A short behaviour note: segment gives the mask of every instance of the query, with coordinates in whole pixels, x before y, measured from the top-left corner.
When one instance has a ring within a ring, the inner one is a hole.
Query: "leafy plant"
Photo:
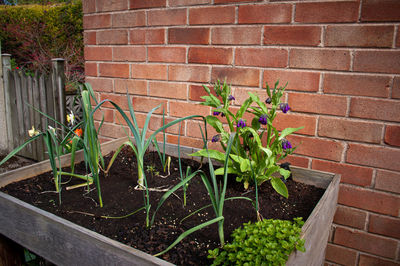
[[[286,87],[278,87],[278,81],[271,92],[268,84],[266,90],[269,97],[265,102],[260,100],[259,96],[250,92],[248,97],[241,105],[236,114],[232,113],[230,106],[231,101],[236,99],[231,94],[231,88],[225,81],[222,85],[218,80],[214,86],[215,97],[207,86],[203,86],[208,95],[202,97],[205,101],[200,104],[213,107],[213,115],[206,116],[206,121],[216,130],[218,134],[212,137],[212,142],[219,142],[224,152],[226,151],[229,135],[233,132],[237,132],[238,137],[233,144],[232,151],[227,171],[232,174],[235,174],[237,181],[243,182],[246,189],[255,177],[258,185],[266,181],[270,181],[275,190],[285,197],[288,197],[288,192],[286,186],[279,176],[273,174],[278,173],[286,179],[290,176],[290,171],[280,167],[277,163],[295,150],[286,138],[290,134],[302,128],[286,128],[280,132],[272,125],[277,113],[278,108],[285,114],[290,108],[287,103],[282,103],[281,98]],[[209,150],[210,157],[220,162],[224,162],[226,157],[226,153],[215,150]],[[197,156],[206,157],[208,152],[204,149],[190,155]],[[246,113],[255,115],[250,123],[243,118]],[[216,169],[216,175],[223,175],[223,168]],[[225,119],[229,129],[226,130],[221,120]]]
[[[151,208],[149,196],[149,190],[144,169],[144,156],[148,148],[156,139],[156,135],[167,128],[187,119],[196,118],[204,118],[203,116],[197,115],[193,115],[177,119],[161,127],[155,131],[147,138],[146,138],[148,131],[148,126],[152,115],[161,105],[155,107],[147,113],[145,122],[142,131],[139,127],[131,101],[128,93],[127,97],[130,117],[130,119],[125,113],[117,104],[107,98],[101,102],[94,108],[93,112],[100,108],[104,103],[108,102],[114,106],[124,119],[133,135],[133,139],[128,135],[129,140],[121,145],[116,151],[111,159],[109,164],[105,172],[107,173],[117,156],[124,146],[130,146],[136,157],[138,168],[138,188],[143,190],[143,196],[146,215],[146,227],[151,227],[150,218],[150,208]]]
[[[252,224],[251,222],[246,223],[241,227],[235,230],[232,234],[232,242],[227,244],[221,249],[209,250],[209,254],[208,258],[214,259],[213,265],[275,265],[284,265],[292,251],[296,249],[305,253],[304,240],[300,238],[301,228],[304,223],[301,218],[295,218],[293,222],[285,220],[266,219]]]

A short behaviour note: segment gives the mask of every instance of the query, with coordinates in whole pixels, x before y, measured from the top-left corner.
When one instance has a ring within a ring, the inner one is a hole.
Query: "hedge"
[[[17,64],[27,69],[32,70],[48,71],[50,66],[51,58],[61,57],[67,60],[66,68],[67,80],[73,81],[83,79],[83,69],[84,65],[83,52],[83,44],[82,1],[76,0],[70,3],[63,3],[51,5],[29,5],[7,6],[0,6],[0,37],[2,45],[2,52],[11,54]]]

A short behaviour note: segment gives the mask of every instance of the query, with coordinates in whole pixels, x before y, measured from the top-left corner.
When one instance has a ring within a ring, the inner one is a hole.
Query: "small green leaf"
[[[280,167],[279,172],[285,179],[289,178],[289,177],[291,173],[290,171],[283,168],[281,168]]]
[[[299,130],[305,128],[303,127],[299,127],[297,128],[286,128],[283,130],[282,131],[279,137],[279,141],[286,137],[287,136]]]
[[[240,172],[239,172],[235,169],[232,167],[228,167],[227,170],[228,174],[240,174]],[[215,175],[223,175],[224,173],[224,168],[222,167],[215,170]]]
[[[250,161],[247,159],[243,159],[245,160],[242,160],[240,164],[240,168],[241,172],[246,172],[250,170]]]
[[[208,157],[208,154],[210,158],[218,160],[223,162],[225,159],[225,154],[216,150],[208,149],[209,153],[207,153],[207,151],[208,150],[204,149],[188,155],[191,156],[195,156],[204,157]]]
[[[222,124],[217,117],[213,116],[210,116],[210,115],[206,117],[206,119],[207,123],[211,125],[218,133],[220,133],[224,132],[223,126]]]
[[[271,184],[275,190],[276,191],[280,194],[286,198],[288,198],[288,191],[286,186],[280,178],[276,178],[275,177],[271,178]]]

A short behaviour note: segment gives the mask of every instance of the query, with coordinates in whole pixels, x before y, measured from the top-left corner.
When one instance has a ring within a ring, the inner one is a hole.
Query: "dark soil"
[[[6,162],[0,166],[0,174],[8,171],[12,170],[28,165],[35,163],[35,161],[18,156],[13,156]],[[7,155],[0,155],[0,161],[2,161],[6,156]]]
[[[52,179],[52,174],[46,173],[31,179],[11,184],[0,190],[13,196],[89,229],[148,253],[155,254],[165,249],[183,232],[203,222],[216,217],[211,207],[187,219],[181,223],[181,219],[203,206],[210,204],[210,200],[202,182],[198,176],[189,183],[187,198],[187,206],[183,206],[183,192],[179,190],[167,200],[157,213],[154,226],[150,229],[145,229],[145,216],[143,211],[122,219],[106,219],[99,216],[121,216],[131,213],[143,206],[143,192],[135,189],[137,177],[136,159],[130,150],[124,149],[118,156],[108,176],[101,176],[101,188],[104,207],[100,208],[97,203],[97,194],[92,184],[90,193],[86,191],[87,187],[70,190],[64,190],[69,186],[82,181],[74,179],[63,185],[62,198],[62,205],[58,201],[58,194],[54,193],[55,188]],[[274,191],[267,181],[259,189],[261,214],[264,218],[289,219],[302,216],[305,221],[322,195],[325,190],[288,180],[287,185],[289,192],[289,199],[285,199]],[[207,251],[218,246],[219,241],[216,224],[195,233],[186,238],[173,249],[160,257],[166,260],[179,265],[205,265],[211,263],[207,258]],[[240,200],[226,201],[224,211],[224,221],[225,239],[229,240],[230,233],[245,222],[256,221],[256,213],[250,201]],[[146,171],[148,182],[150,188],[163,188],[170,187],[180,181],[177,158],[173,158],[171,164],[171,175],[165,178],[159,175],[165,175],[162,170],[158,154],[152,153],[146,155],[145,166],[156,168],[153,172]],[[254,200],[254,189],[245,191],[242,184],[235,181],[234,177],[230,177],[226,198],[244,195]],[[153,212],[156,207],[159,199],[165,192],[150,191],[150,197]],[[184,172],[188,164],[194,169],[199,168],[199,163],[189,160],[183,160],[183,166]],[[80,164],[77,169],[84,172],[84,165]],[[68,181],[69,177],[63,177],[64,182]]]

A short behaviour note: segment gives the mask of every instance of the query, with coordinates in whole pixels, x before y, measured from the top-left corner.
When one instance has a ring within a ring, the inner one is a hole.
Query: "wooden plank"
[[[36,123],[35,125],[34,116],[34,110],[30,107],[34,105],[33,100],[33,80],[32,76],[29,75],[29,76],[25,74],[26,83],[26,87],[24,89],[26,90],[28,98],[27,102],[23,103],[26,110],[26,115],[29,119],[29,126],[34,126],[36,130],[40,130],[40,128]],[[29,154],[31,155],[28,157],[34,160],[37,160],[36,151],[36,141],[29,143],[30,149]]]
[[[40,76],[38,71],[36,71],[34,76],[33,83],[33,105],[36,109],[41,110],[40,80]],[[44,139],[40,138],[36,141],[36,156],[37,160],[41,161],[45,159],[44,154],[43,144],[43,140]],[[35,123],[40,130],[43,131],[45,130],[45,127],[42,122],[41,115],[40,113],[34,110],[33,109],[34,119]]]
[[[15,103],[16,99],[14,86],[12,85],[11,80],[13,79],[11,71],[7,68],[4,68],[3,76],[4,78],[4,82],[5,104],[6,116],[7,126],[7,130],[8,142],[9,142],[8,146],[8,150],[10,151],[14,149],[14,135],[13,126],[13,116],[12,114],[16,115],[16,113],[13,107],[15,107]]]
[[[17,127],[17,131],[14,132],[17,146],[13,148],[15,148],[23,144],[23,138],[25,133],[24,131],[24,127],[23,106],[23,101],[21,85],[21,78],[20,74],[17,73],[19,72],[14,72],[14,80],[16,95],[16,100],[17,114],[18,118],[16,121]]]
[[[55,116],[55,111],[54,113],[55,106],[53,92],[51,78],[51,76],[46,76],[45,79],[46,96],[47,110],[47,115],[53,118],[57,118]],[[46,122],[53,127],[56,127],[54,122],[49,120]]]
[[[163,265],[168,266],[172,264],[133,248],[108,238],[49,213],[41,210],[6,194],[0,192],[0,208],[2,211],[0,218],[0,233],[6,236],[37,254],[58,265]]]

